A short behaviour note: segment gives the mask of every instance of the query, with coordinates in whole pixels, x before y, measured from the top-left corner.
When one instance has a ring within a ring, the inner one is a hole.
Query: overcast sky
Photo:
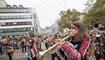
[[[13,5],[23,5],[25,7],[32,7],[36,8],[37,14],[39,19],[40,25],[42,28],[47,27],[45,26],[50,26],[55,23],[55,22],[59,17],[59,15],[60,11],[65,10],[69,8],[70,9],[75,9],[81,12],[83,12],[84,8],[85,10],[85,5],[83,4],[85,4],[87,0],[5,0],[8,4]]]

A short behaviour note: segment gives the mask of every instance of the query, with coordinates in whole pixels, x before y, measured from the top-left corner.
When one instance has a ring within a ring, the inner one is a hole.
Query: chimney
[[[23,5],[19,5],[19,8],[24,8]]]
[[[15,5],[13,5],[13,8],[19,8]]]
[[[12,6],[11,5],[7,5],[7,8],[12,8]]]

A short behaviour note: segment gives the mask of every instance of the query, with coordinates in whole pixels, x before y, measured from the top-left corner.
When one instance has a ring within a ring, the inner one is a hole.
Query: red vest
[[[81,45],[80,44],[79,52],[74,48],[69,42],[65,42],[62,46],[62,47],[66,53],[71,59],[72,60],[76,60],[78,55],[78,53],[82,54],[81,55],[83,59],[85,54],[85,53],[89,44],[90,40],[83,39],[83,41]]]

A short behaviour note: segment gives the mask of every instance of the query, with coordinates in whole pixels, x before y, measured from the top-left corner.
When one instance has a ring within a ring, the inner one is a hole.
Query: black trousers
[[[62,49],[59,49],[59,52],[62,57],[64,57],[64,60],[67,60],[67,57]]]
[[[22,52],[24,52],[25,51],[26,53],[26,46],[22,46]]]
[[[32,60],[37,60],[37,57],[33,57],[35,58],[32,58]]]
[[[96,54],[96,60],[100,60],[101,58],[100,54]]]
[[[58,60],[61,60],[59,56],[55,53],[53,54],[52,55],[52,60],[56,60],[55,59],[56,56]]]
[[[8,53],[9,59],[10,60],[12,60],[12,55],[11,54],[13,53]]]
[[[0,49],[0,54],[2,55],[3,54],[2,49],[1,47]]]
[[[105,52],[103,52],[104,56],[104,60],[105,60]]]

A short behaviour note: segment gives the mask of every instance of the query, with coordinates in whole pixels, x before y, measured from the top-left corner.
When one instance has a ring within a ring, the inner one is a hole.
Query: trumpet
[[[57,50],[58,52],[59,48],[57,48],[50,53],[52,54],[56,53]]]
[[[43,58],[44,55],[57,46],[62,42],[66,40],[66,39],[70,37],[69,35],[67,36],[57,43],[48,49],[42,52],[39,52],[40,58],[39,56],[40,59]]]

